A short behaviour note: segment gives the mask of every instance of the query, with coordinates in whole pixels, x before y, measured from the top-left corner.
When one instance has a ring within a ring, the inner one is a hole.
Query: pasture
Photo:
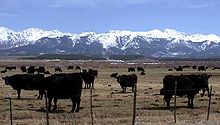
[[[194,74],[207,73],[213,75],[209,80],[209,84],[213,86],[211,107],[209,121],[206,120],[207,115],[208,99],[206,91],[204,98],[197,94],[194,102],[195,108],[190,110],[187,106],[187,97],[177,97],[177,125],[193,124],[206,125],[204,124],[215,125],[220,124],[220,70],[213,70],[210,68],[206,71],[198,71],[191,68],[180,71],[168,71],[168,68],[175,66],[188,64],[193,65],[198,64],[210,66],[218,66],[219,62],[145,62],[141,61],[127,62],[86,61],[64,61],[54,60],[52,61],[44,60],[0,60],[0,70],[2,70],[4,66],[11,66],[9,65],[17,66],[16,70],[6,72],[0,74],[1,77],[8,76],[15,74],[21,73],[20,66],[23,65],[28,66],[33,65],[38,66],[42,65],[53,74],[55,72],[54,67],[58,66],[62,68],[63,72],[79,72],[75,70],[67,70],[67,66],[71,65],[75,66],[79,66],[83,69],[97,69],[99,73],[94,83],[93,100],[94,125],[130,125],[132,121],[133,94],[129,88],[126,93],[122,93],[120,87],[115,78],[111,78],[110,75],[115,72],[122,74],[130,74],[132,73],[127,71],[129,67],[135,67],[140,66],[145,68],[145,75],[140,75],[140,72],[132,72],[138,76],[137,91],[137,96],[136,125],[154,125],[174,124],[173,115],[173,110],[167,110],[163,100],[163,96],[158,95],[162,86],[162,81],[165,75],[172,74]],[[20,125],[46,125],[45,100],[37,100],[38,91],[29,91],[21,90],[21,100],[17,100],[17,92],[10,87],[5,85],[3,80],[0,78],[0,125],[6,125],[10,124],[9,105],[9,100],[4,98],[10,97],[12,98],[13,124]],[[58,100],[58,110],[55,112],[49,113],[50,121],[50,125],[86,125],[91,124],[90,109],[90,89],[83,89],[81,98],[80,113],[70,113],[72,102],[69,100]],[[174,102],[172,98],[171,103],[171,107],[173,107]]]

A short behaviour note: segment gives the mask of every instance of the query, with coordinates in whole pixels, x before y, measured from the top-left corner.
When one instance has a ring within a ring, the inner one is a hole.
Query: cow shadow
[[[125,91],[127,92],[119,91],[114,91],[116,92],[112,92],[112,94],[125,94],[134,93],[130,91],[129,92]]]
[[[147,107],[139,108],[139,110],[168,110],[173,111],[174,109],[174,107],[173,106],[168,109],[166,106],[158,106],[156,107]],[[203,106],[191,108],[187,106],[176,106],[176,109],[182,109],[180,108],[190,109],[195,110],[193,109],[207,108],[206,106]]]
[[[49,113],[55,113],[53,114],[60,113],[73,113],[67,110],[59,109],[56,110],[53,110],[48,112]],[[43,108],[37,109],[30,109],[30,110],[43,113],[45,113],[48,111],[46,109],[42,107]],[[84,107],[80,107],[80,110],[84,109]]]
[[[42,99],[32,98],[21,98],[19,99],[15,97],[6,97],[1,100],[3,100],[7,99],[16,100],[40,100]]]
[[[48,111],[44,108],[39,108],[41,109],[32,109],[32,110],[37,112],[46,113]],[[48,113],[63,113],[67,112],[67,111],[59,109],[57,110],[53,110]]]

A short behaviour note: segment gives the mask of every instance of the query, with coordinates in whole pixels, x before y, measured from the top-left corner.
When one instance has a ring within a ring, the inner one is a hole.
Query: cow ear
[[[2,77],[3,80],[5,80],[5,77]]]

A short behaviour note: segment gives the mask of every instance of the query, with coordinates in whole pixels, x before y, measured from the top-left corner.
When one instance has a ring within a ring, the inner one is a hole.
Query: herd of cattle
[[[181,66],[170,68],[169,67],[168,71],[173,71],[174,70],[179,71],[183,71],[183,69],[187,69],[191,68],[195,70],[201,71],[205,71],[210,67],[204,66],[195,66],[183,65],[185,66]],[[220,69],[220,67],[213,67],[212,70]]]
[[[33,66],[26,68],[25,66],[20,67],[21,71],[26,73],[20,74],[16,74],[11,76],[7,76],[2,78],[5,82],[6,85],[10,85],[14,90],[16,90],[18,95],[17,98],[20,99],[21,89],[28,90],[38,90],[39,94],[38,99],[42,99],[45,92],[47,92],[48,104],[48,110],[51,111],[51,104],[53,99],[54,105],[53,110],[57,110],[57,99],[71,99],[72,103],[72,108],[71,112],[79,112],[80,106],[82,87],[83,89],[83,83],[85,84],[85,88],[94,88],[94,82],[96,77],[98,77],[98,70],[91,69],[85,70],[87,69],[82,69],[77,65],[74,70],[78,70],[81,72],[73,73],[58,73],[52,74],[48,71],[46,71],[44,67],[40,65],[37,69]],[[163,95],[167,105],[167,108],[170,108],[170,101],[172,97],[175,93],[175,87],[176,89],[176,95],[181,96],[188,96],[188,105],[190,108],[194,108],[193,102],[194,96],[199,93],[200,90],[202,90],[202,97],[207,90],[209,96],[209,89],[208,80],[211,75],[203,74],[198,75],[166,75],[163,79],[163,87],[160,91],[160,94]],[[138,77],[135,73],[127,75],[123,74],[124,75],[118,75],[118,73],[114,73],[109,76],[116,79],[122,89],[122,92],[126,92],[126,87],[131,87],[133,93],[136,86]],[[137,72],[145,73],[145,69],[141,67],[137,67]],[[55,67],[55,72],[62,72],[62,69],[59,67]],[[8,67],[4,70],[16,70],[16,67],[12,67],[10,68]],[[128,72],[135,72],[135,68],[128,68]],[[66,70],[73,70],[74,68],[73,66],[68,66]],[[51,74],[46,76],[45,74]]]

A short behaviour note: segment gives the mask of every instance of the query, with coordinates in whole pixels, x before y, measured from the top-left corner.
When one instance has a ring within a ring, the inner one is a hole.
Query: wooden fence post
[[[49,114],[48,107],[47,94],[47,90],[45,90],[44,94],[45,92],[45,98],[46,112],[46,121],[47,123],[45,124],[49,125]]]
[[[90,106],[91,120],[91,124],[94,125],[93,113],[93,109],[91,108],[93,108],[93,104],[92,100],[93,96],[93,92],[91,91],[93,91],[91,85],[90,87]]]
[[[208,92],[209,94],[209,100],[208,107],[207,120],[209,120],[210,109],[211,103],[211,96],[212,90],[212,86],[211,84],[210,91]]]
[[[11,102],[12,104],[11,100],[11,96],[9,99],[10,111],[10,121],[11,125],[13,125],[13,122],[12,117],[13,119],[12,114],[12,106]]]
[[[174,121],[176,124],[176,98],[177,86],[177,82],[175,82],[175,86],[174,95],[175,93],[174,100]]]
[[[136,113],[136,94],[137,88],[137,84],[135,84],[134,88],[134,92],[133,105],[133,112],[132,125],[135,125]]]

